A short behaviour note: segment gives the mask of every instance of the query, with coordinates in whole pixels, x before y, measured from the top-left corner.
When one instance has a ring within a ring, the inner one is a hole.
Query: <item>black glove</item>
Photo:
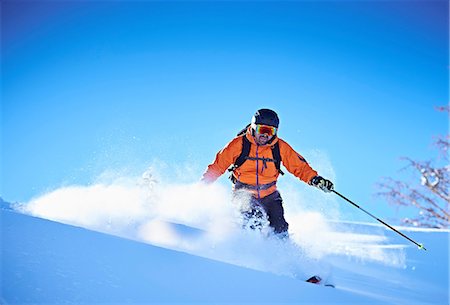
[[[334,186],[332,182],[329,180],[322,178],[324,177],[319,176],[315,176],[315,177],[311,179],[310,184],[311,185],[316,187],[320,189],[325,192],[331,192],[333,189],[334,191]]]

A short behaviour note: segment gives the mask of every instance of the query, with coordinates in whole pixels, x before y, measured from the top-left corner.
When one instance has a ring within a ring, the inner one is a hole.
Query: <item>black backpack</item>
[[[250,124],[249,124],[236,135],[238,136],[242,136],[242,149],[241,153],[238,157],[235,162],[228,170],[233,171],[239,167],[247,160],[261,160],[265,163],[266,162],[274,162],[276,168],[282,176],[284,174],[280,167],[281,165],[281,157],[279,145],[278,140],[272,147],[272,153],[273,159],[267,158],[261,158],[249,157],[250,150],[251,144],[245,135],[246,132]]]

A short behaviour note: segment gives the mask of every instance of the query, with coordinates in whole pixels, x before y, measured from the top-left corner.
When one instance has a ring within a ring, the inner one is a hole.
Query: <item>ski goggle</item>
[[[276,135],[277,131],[277,128],[272,126],[262,125],[255,125],[255,132],[259,134],[267,134],[268,136],[272,136]]]

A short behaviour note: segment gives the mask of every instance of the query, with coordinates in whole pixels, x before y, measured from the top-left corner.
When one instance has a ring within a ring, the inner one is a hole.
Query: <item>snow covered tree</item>
[[[415,177],[420,177],[412,183],[397,180],[390,178],[386,178],[378,185],[381,191],[377,194],[387,199],[386,200],[390,203],[397,206],[412,206],[418,210],[418,215],[412,218],[406,218],[402,219],[402,223],[421,227],[446,228],[450,228],[450,177],[449,152],[450,136],[447,132],[447,135],[437,137],[434,143],[435,147],[439,150],[440,156],[434,160],[426,161],[416,161],[410,158],[402,158],[408,163],[405,169],[412,170]],[[450,114],[449,107],[437,107],[437,110]]]

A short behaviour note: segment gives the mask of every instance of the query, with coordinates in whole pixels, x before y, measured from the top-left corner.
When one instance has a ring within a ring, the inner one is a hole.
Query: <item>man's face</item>
[[[272,138],[274,136],[270,136],[267,134],[261,134],[255,133],[255,139],[258,145],[264,145],[268,143]]]
[[[277,130],[278,129],[272,126],[260,125],[255,125],[254,132],[256,143],[259,145],[264,145],[268,143],[276,134]]]

